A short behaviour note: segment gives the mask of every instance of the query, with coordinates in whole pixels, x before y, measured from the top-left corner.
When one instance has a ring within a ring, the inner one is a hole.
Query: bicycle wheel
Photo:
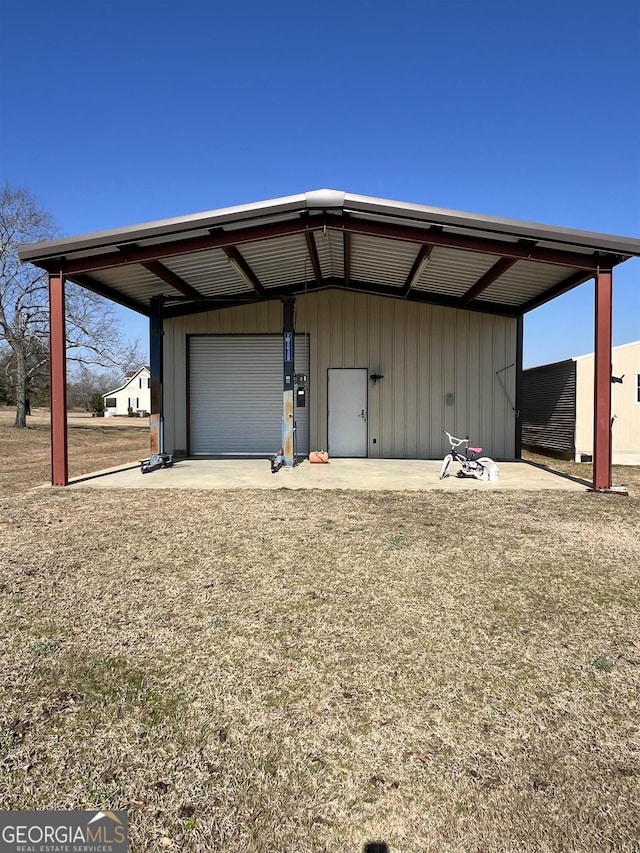
[[[482,470],[477,470],[473,472],[473,476],[477,479],[484,481],[488,481],[489,478],[490,468],[494,463],[492,459],[488,457],[482,457],[476,460],[475,460],[477,464],[482,466]]]
[[[440,473],[440,479],[444,479],[448,475],[448,471],[452,461],[452,455],[448,454],[444,459],[442,465]]]

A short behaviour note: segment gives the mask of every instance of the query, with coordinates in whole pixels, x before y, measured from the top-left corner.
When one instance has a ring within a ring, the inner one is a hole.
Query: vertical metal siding
[[[530,369],[523,371],[522,432],[522,441],[525,446],[566,454],[574,455],[576,407],[576,366],[574,360],[570,359],[565,361]]]
[[[327,448],[327,370],[331,367],[360,367],[385,376],[375,385],[369,385],[369,456],[391,458],[438,458],[445,453],[444,426],[459,435],[468,435],[489,454],[498,458],[514,458],[515,415],[495,372],[515,361],[517,320],[510,318],[410,302],[342,290],[327,290],[296,298],[296,332],[308,335],[310,354],[309,432],[311,449]],[[258,334],[281,333],[283,312],[278,300],[170,320],[165,323],[165,387],[167,415],[165,430],[168,448],[186,448],[185,335],[196,333]],[[502,373],[511,400],[515,400],[515,368]],[[446,406],[446,394],[455,394],[454,406]]]

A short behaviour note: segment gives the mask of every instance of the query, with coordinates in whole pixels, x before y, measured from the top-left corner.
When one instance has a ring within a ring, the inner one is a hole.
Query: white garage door
[[[219,335],[215,336],[192,336],[189,340],[189,385],[190,455],[274,455],[282,444],[283,384],[283,340],[281,335]],[[305,407],[295,406],[297,453],[307,455],[309,448],[309,395],[307,391]],[[303,335],[295,335],[295,371],[309,375],[308,338]]]

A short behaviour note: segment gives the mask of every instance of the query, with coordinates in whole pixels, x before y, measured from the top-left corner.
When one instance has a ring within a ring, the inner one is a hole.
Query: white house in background
[[[120,415],[127,416],[130,409],[137,415],[148,414],[151,408],[150,389],[150,369],[146,366],[142,366],[135,371],[131,371],[126,374],[124,383],[119,387],[102,395],[105,408],[105,417]]]

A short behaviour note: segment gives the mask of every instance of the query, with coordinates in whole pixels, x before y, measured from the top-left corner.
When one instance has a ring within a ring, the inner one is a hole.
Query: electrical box
[[[308,375],[303,373],[295,373],[295,380],[296,388],[295,392],[296,408],[306,408],[306,398],[308,386]]]
[[[454,405],[455,401],[455,396],[453,393],[450,393],[446,394],[446,406],[450,406]]]

